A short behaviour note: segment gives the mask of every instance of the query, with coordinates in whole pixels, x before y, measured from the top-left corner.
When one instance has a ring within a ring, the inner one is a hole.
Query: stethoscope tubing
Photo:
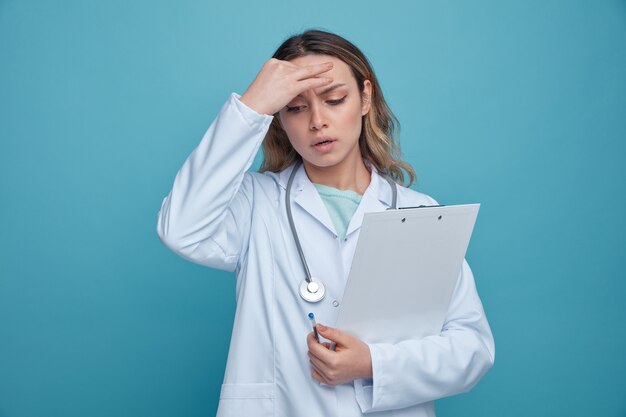
[[[292,234],[294,238],[299,255],[303,266],[305,270],[306,277],[305,278],[308,283],[312,282],[311,274],[304,255],[297,232],[294,222],[291,209],[290,197],[292,185],[296,173],[303,161],[298,160],[295,165],[292,171],[287,184],[286,191],[286,198],[285,196],[287,214],[290,227]]]
[[[316,296],[309,294],[309,284],[313,283],[314,279],[313,279],[304,254],[301,245],[294,222],[291,207],[291,201],[290,197],[292,185],[296,174],[302,164],[302,160],[297,160],[293,168],[287,183],[285,198],[285,202],[288,220],[292,235],[294,239],[302,265],[305,271],[305,282],[302,283],[300,287],[300,294],[303,299],[310,302],[316,302],[324,298],[325,290],[324,284],[320,281],[316,280],[321,292]],[[385,175],[384,177],[390,185],[392,192],[392,204],[390,209],[397,209],[397,190],[396,183],[389,176]]]

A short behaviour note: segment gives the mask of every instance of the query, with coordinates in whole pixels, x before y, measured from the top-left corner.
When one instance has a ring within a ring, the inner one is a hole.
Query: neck
[[[360,157],[352,162],[344,161],[343,163],[330,167],[319,167],[311,164],[304,160],[303,162],[305,170],[311,182],[336,188],[342,190],[353,190],[362,196],[369,185],[372,176],[361,158]]]

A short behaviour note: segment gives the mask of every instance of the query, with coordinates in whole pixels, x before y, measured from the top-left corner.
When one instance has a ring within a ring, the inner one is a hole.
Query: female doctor
[[[359,49],[344,38],[328,32],[310,30],[285,40],[241,97],[233,92],[200,142],[177,173],[171,192],[164,200],[158,218],[158,235],[165,245],[188,260],[212,267],[236,272],[237,309],[217,416],[360,416],[368,412],[378,416],[434,416],[433,400],[470,390],[494,364],[494,343],[469,266],[464,262],[441,334],[394,344],[366,343],[334,327],[364,213],[395,207],[437,204],[432,198],[400,185],[414,181],[414,170],[402,160],[394,138],[394,118],[385,101],[372,67]],[[333,351],[327,343],[316,342],[307,313],[313,312],[321,324],[316,328],[322,337],[337,344]],[[261,172],[247,172],[261,144],[264,158]]]

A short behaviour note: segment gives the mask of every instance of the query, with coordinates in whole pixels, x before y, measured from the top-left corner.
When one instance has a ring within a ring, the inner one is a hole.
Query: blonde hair
[[[370,80],[372,87],[370,111],[363,117],[362,129],[359,139],[359,146],[363,158],[380,172],[391,177],[397,182],[403,185],[411,185],[415,180],[415,172],[411,165],[402,160],[400,148],[395,139],[399,127],[399,123],[384,99],[382,91],[371,65],[363,53],[353,44],[342,37],[332,33],[318,30],[307,30],[301,34],[295,35],[287,39],[274,53],[273,58],[289,61],[298,57],[314,54],[321,54],[335,57],[346,63],[350,68],[356,80],[360,92],[363,93],[365,80]],[[279,118],[275,116],[263,141],[263,161],[259,172],[279,172],[286,168],[300,157],[292,146],[286,133],[280,124]]]

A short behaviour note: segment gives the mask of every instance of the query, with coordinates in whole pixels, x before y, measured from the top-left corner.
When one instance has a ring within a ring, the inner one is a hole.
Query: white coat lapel
[[[384,211],[391,206],[391,188],[386,180],[377,173],[376,169],[372,168],[371,179],[370,184],[363,195],[360,203],[350,222],[346,233],[346,237],[360,228],[362,224],[364,213]]]
[[[329,215],[328,211],[315,187],[309,179],[303,165],[300,165],[293,182],[291,193],[293,201],[324,226],[333,234],[337,235],[334,225]],[[287,182],[293,168],[288,168],[281,173],[280,180],[281,186],[286,189]]]

